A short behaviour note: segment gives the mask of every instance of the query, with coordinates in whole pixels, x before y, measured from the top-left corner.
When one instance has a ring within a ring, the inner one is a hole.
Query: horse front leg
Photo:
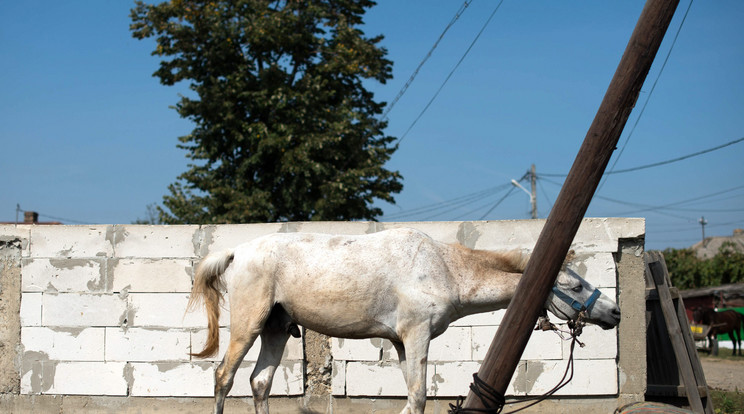
[[[419,329],[415,332],[409,332],[403,344],[405,348],[405,378],[407,383],[408,393],[407,404],[401,412],[401,414],[424,414],[424,410],[426,402],[426,380],[428,356],[428,352],[430,340],[430,332],[427,326],[427,329]]]

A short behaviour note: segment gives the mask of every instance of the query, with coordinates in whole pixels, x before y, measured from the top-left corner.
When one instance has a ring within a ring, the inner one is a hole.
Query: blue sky
[[[168,187],[188,167],[185,152],[177,148],[177,137],[188,133],[193,126],[170,109],[186,86],[165,87],[151,76],[159,61],[150,55],[154,42],[133,40],[128,29],[130,1],[38,1],[0,2],[0,146],[0,221],[15,221],[16,207],[41,212],[43,221],[61,218],[64,223],[129,223],[146,216],[146,205],[160,202]],[[643,1],[506,1],[502,4],[472,49],[404,139],[387,167],[402,172],[405,186],[395,205],[381,204],[386,214],[380,220],[500,220],[529,218],[529,196],[517,188],[508,194],[510,179],[520,179],[534,163],[538,174],[538,217],[546,217],[582,142],[643,7]],[[744,137],[744,1],[694,2],[652,94],[651,90],[690,2],[682,1],[620,141],[623,155],[610,161],[617,171],[665,161],[712,148]],[[730,235],[733,229],[744,227],[744,141],[722,149],[663,166],[607,176],[586,215],[594,217],[644,217],[647,221],[647,248],[688,247],[701,239],[700,217],[707,219],[706,236]],[[378,100],[391,102],[464,2],[382,1],[367,13],[365,31],[370,37],[381,33],[394,65],[394,78],[385,85],[368,84]],[[449,30],[404,95],[390,111],[387,134],[402,137],[456,65],[497,5],[496,1],[474,0]]]

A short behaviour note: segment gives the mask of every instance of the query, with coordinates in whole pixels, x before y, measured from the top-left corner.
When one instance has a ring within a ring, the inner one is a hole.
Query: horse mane
[[[498,270],[510,273],[523,273],[530,256],[520,250],[502,251],[479,250],[469,248],[460,244],[454,244],[452,245],[461,256],[465,263],[474,264],[492,270]]]
[[[516,249],[508,251],[496,251],[472,249],[460,244],[453,244],[466,262],[474,263],[492,270],[498,270],[511,273],[523,273],[531,255],[523,251]],[[563,271],[571,261],[575,258],[575,254],[574,250],[569,250],[561,268]]]

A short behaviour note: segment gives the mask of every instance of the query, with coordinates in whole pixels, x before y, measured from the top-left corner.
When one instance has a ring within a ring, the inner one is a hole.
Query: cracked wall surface
[[[490,250],[532,249],[545,222],[541,220],[491,222],[411,223],[280,223],[245,225],[171,226],[122,225],[108,226],[0,226],[0,299],[4,314],[18,314],[17,325],[1,329],[0,366],[2,391],[27,395],[73,395],[151,397],[191,397],[212,396],[214,371],[229,341],[229,303],[220,318],[220,349],[218,356],[204,360],[191,358],[187,353],[200,351],[206,339],[206,318],[202,311],[185,313],[196,263],[206,254],[235,246],[266,234],[281,232],[315,232],[339,234],[364,234],[397,227],[415,227],[441,241]],[[344,399],[406,396],[406,389],[392,344],[384,339],[350,340],[331,338],[305,331],[302,339],[291,338],[272,387],[272,395]],[[462,318],[431,344],[426,393],[431,397],[446,398],[464,394],[487,350],[503,316],[504,310]],[[640,219],[587,219],[583,223],[572,247],[577,254],[573,269],[613,298],[618,294],[618,279],[639,263],[629,251],[643,251],[644,222]],[[630,357],[623,348],[637,339],[618,340],[618,329],[606,331],[589,326],[581,337],[587,346],[576,351],[576,376],[558,395],[626,396],[632,401],[645,386],[645,368],[625,362]],[[534,332],[507,393],[517,396],[535,395],[551,388],[564,372],[570,345],[550,332]],[[251,396],[248,379],[260,347],[259,342],[250,350],[235,379],[231,396]],[[637,336],[640,317],[631,313],[630,332]],[[629,294],[637,294],[634,286],[626,284]],[[634,359],[646,361],[639,354],[634,348]],[[5,299],[8,291],[16,300]]]

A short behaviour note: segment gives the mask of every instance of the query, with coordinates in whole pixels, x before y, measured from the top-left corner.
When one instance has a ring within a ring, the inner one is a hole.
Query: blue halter
[[[555,286],[553,286],[552,290],[555,295],[562,300],[568,304],[574,309],[579,312],[586,310],[588,312],[590,312],[595,303],[597,299],[601,294],[600,289],[595,289],[585,303],[582,303],[572,298],[565,293],[561,291]]]

